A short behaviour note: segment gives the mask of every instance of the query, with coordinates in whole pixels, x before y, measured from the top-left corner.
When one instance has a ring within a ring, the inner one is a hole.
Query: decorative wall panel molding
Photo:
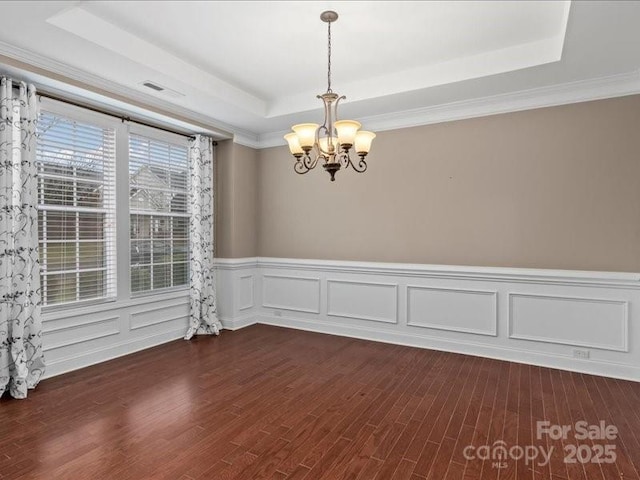
[[[150,308],[146,306],[142,309],[138,308],[129,314],[129,320],[130,330],[135,330],[179,319],[186,319],[189,315],[189,304],[188,299],[183,299],[179,301],[165,304],[164,305]]]
[[[185,320],[185,325],[173,330],[159,333],[155,333],[122,340],[117,336],[108,337],[97,341],[98,345],[94,345],[90,342],[78,343],[74,345],[46,352],[45,356],[47,363],[45,378],[47,378],[116,358],[182,338],[187,327]]]
[[[254,275],[250,274],[248,275],[243,275],[239,277],[239,284],[240,300],[239,309],[240,311],[249,309],[255,307],[254,298]]]
[[[304,277],[281,275],[263,274],[263,301],[262,306],[269,308],[287,310],[310,313],[320,313],[320,279],[315,277]]]
[[[187,315],[182,314],[174,316],[168,318],[164,318],[152,320],[129,327],[132,332],[133,331],[150,327],[165,324],[169,324],[178,321],[183,322]]]
[[[407,285],[407,324],[411,326],[453,331],[483,335],[496,336],[498,327],[497,306],[497,291],[473,290],[454,288],[429,287],[414,285]]]
[[[628,352],[628,301],[622,300],[571,297],[567,296],[540,295],[509,293],[509,338],[542,342],[546,342],[624,352]]]
[[[70,327],[43,331],[43,351],[47,352],[82,343],[88,343],[92,341],[120,334],[118,322],[120,318],[118,314],[108,317],[82,323],[77,326],[72,333]]]
[[[69,330],[75,330],[107,322],[111,322],[115,320],[119,320],[119,315],[109,315],[105,316],[103,315],[87,318],[83,315],[70,315],[69,317],[43,321],[43,332],[45,335],[49,335],[53,333]]]
[[[47,363],[46,378],[94,364],[180,338],[184,335],[187,329],[189,297],[186,291],[177,291],[156,295],[149,295],[68,309],[52,309],[43,311],[43,347]]]
[[[398,324],[397,297],[397,284],[327,279],[327,315],[332,316]]]

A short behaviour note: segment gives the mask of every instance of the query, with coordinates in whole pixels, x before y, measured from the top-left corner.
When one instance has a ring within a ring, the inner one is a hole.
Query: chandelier
[[[360,130],[361,124],[353,120],[338,120],[337,111],[338,103],[347,97],[334,93],[331,88],[331,23],[338,19],[338,14],[333,11],[325,11],[320,15],[321,21],[328,23],[328,68],[327,73],[328,87],[326,93],[316,96],[324,102],[324,123],[320,125],[313,123],[306,123],[294,125],[291,132],[284,136],[288,143],[290,151],[295,158],[294,171],[299,174],[304,174],[315,168],[321,158],[324,169],[331,175],[331,181],[335,181],[335,173],[342,167],[347,168],[351,166],[358,174],[363,172],[368,168],[364,158],[369,153],[372,141],[376,135],[372,132]],[[358,156],[360,160],[352,160],[349,153],[353,149]]]

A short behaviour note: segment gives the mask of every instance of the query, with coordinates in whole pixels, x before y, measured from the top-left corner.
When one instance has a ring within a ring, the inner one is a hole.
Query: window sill
[[[184,293],[188,296],[190,288],[187,286],[182,286],[178,287],[173,287],[147,291],[143,291],[132,293],[131,296],[132,299],[139,299],[149,297],[178,293]]]

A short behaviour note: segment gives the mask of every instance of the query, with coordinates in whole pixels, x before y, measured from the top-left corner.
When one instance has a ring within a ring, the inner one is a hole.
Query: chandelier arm
[[[311,157],[309,160],[309,167],[310,169],[314,169],[316,166],[320,158],[324,158],[322,154],[316,154],[315,159],[311,160]]]
[[[337,115],[338,105],[341,100],[346,100],[346,96],[342,95],[343,96],[339,96],[336,100],[334,108],[335,110],[336,118],[337,120]]]
[[[356,162],[352,161],[349,157],[349,162],[354,170],[359,173],[364,173],[367,169],[367,164],[364,156],[359,156],[359,160]]]
[[[307,166],[305,160],[304,162],[304,157],[299,157],[301,158],[296,158],[296,161],[294,165],[294,171],[299,174],[303,174],[307,173],[310,169]]]
[[[323,96],[324,95],[318,95],[315,97],[323,101],[324,115],[324,121],[322,125],[320,126],[316,132],[316,139],[318,138],[320,129],[323,127],[326,128],[328,116],[327,108],[327,104]]]
[[[306,153],[302,159],[304,167],[308,170],[306,171],[313,169],[312,164],[311,155],[310,157],[309,153]]]

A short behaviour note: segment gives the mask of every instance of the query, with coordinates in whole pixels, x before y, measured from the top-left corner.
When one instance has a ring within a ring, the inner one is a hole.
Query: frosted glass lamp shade
[[[359,122],[351,120],[341,120],[335,122],[334,126],[337,132],[339,143],[344,146],[348,146],[349,147],[353,145],[355,140],[356,134],[361,126]]]
[[[333,148],[330,152],[329,150],[329,137],[323,137],[319,139],[319,146],[322,153],[327,153],[325,154],[337,152],[336,151],[338,147],[338,139],[335,137],[331,137],[332,139]]]
[[[373,139],[377,136],[375,133],[368,131],[359,131],[355,137],[355,149],[357,154],[361,155],[365,155],[369,153]]]
[[[319,125],[314,123],[307,123],[303,124],[294,125],[292,129],[297,136],[299,143],[300,147],[307,150],[312,148],[315,142],[315,135]]]
[[[284,139],[287,140],[288,144],[291,154],[295,156],[303,154],[303,150],[299,142],[297,134],[294,132],[284,135]]]

